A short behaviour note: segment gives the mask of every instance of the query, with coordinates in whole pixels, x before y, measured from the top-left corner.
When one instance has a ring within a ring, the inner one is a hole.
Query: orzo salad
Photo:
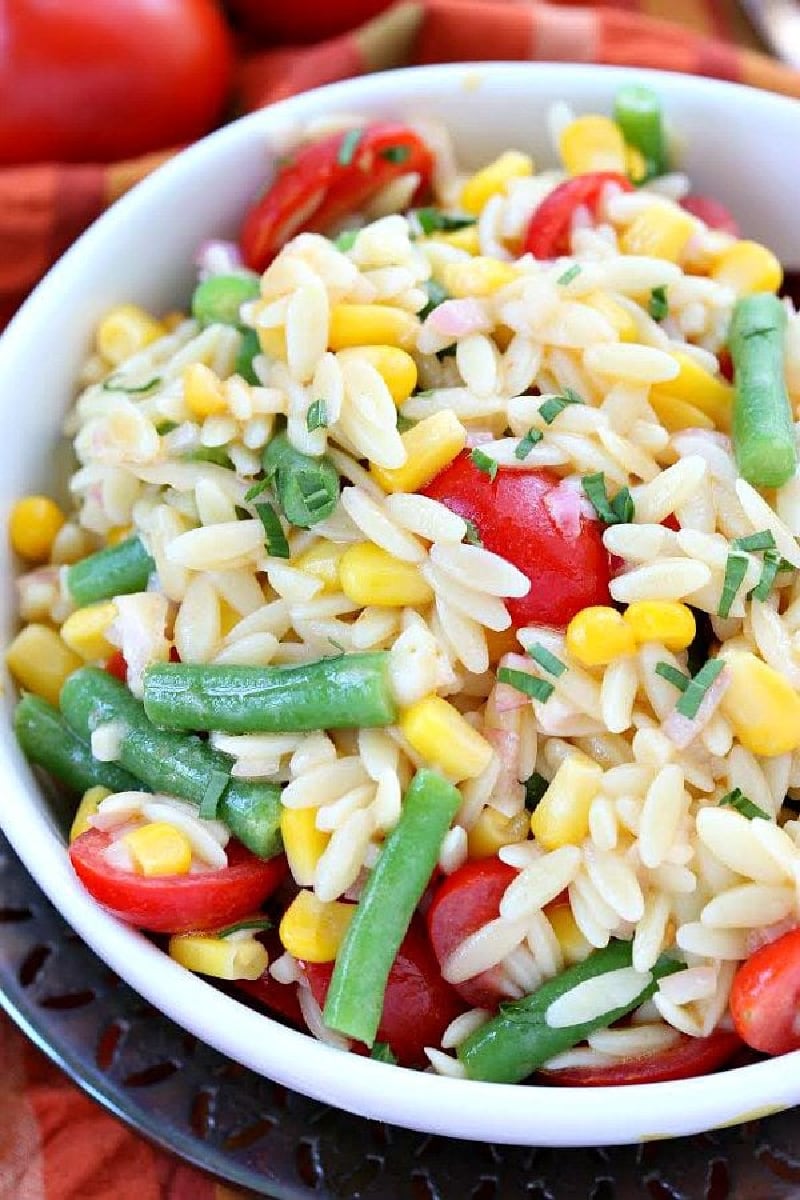
[[[612,117],[554,105],[549,122],[560,165],[551,170],[515,147],[468,173],[435,123],[362,120],[317,127],[285,157],[243,220],[240,243],[209,242],[197,249],[198,282],[186,310],[153,315],[126,301],[102,316],[66,426],[77,460],[68,512],[46,496],[22,497],[11,512],[10,540],[26,567],[18,580],[21,629],[6,654],[21,693],[14,724],[25,755],[77,799],[68,852],[77,876],[101,906],[158,938],[173,959],[338,1048],[466,1079],[596,1086],[680,1078],[714,1071],[745,1053],[779,1054],[800,1047],[796,1010],[800,976],[800,490],[794,406],[800,401],[800,317],[780,293],[783,270],[769,249],[746,239],[719,199],[697,195],[672,163],[659,99],[643,87],[621,90]]]

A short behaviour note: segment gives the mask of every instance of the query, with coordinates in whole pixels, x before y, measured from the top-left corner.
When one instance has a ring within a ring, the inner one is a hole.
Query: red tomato
[[[265,191],[246,214],[239,239],[247,266],[262,272],[282,246],[301,230],[324,231],[345,217],[356,212],[373,196],[392,180],[413,172],[420,176],[419,196],[427,190],[433,167],[433,156],[424,142],[409,127],[395,123],[367,125],[354,145],[350,133],[339,132],[300,148],[278,172]]]
[[[121,681],[122,683],[127,684],[127,663],[121,651],[116,650],[105,663],[105,671]]]
[[[498,859],[494,858],[467,862],[448,877],[437,890],[427,914],[427,924],[432,945],[441,967],[465,939],[499,915],[499,905],[505,891],[518,872]],[[499,1001],[508,997],[502,989],[501,968],[495,967],[465,982],[455,985],[455,989],[464,1000],[472,1006],[494,1009]]]
[[[747,1045],[766,1054],[780,1055],[800,1048],[800,1022],[797,1017],[800,1000],[800,928],[791,931],[758,949],[739,968],[734,978],[730,998],[730,1010],[737,1031]]]
[[[719,370],[724,379],[732,383],[734,378],[734,368],[731,354],[727,347],[722,347],[718,354]]]
[[[227,0],[228,6],[247,28],[258,34],[293,42],[303,42],[320,40],[355,28],[388,7],[393,0],[297,0],[278,2],[274,0]]]
[[[425,932],[424,922],[415,917],[402,943],[389,975],[381,1020],[375,1040],[388,1044],[402,1066],[426,1066],[428,1061],[424,1053],[424,1046],[438,1047],[444,1030],[463,1009],[458,997],[451,987],[442,979],[437,961]],[[315,964],[307,963],[305,969],[312,992],[320,1007],[324,1005],[333,970],[334,963]]]
[[[559,1070],[542,1070],[537,1073],[537,1078],[558,1086],[585,1087],[618,1086],[676,1080],[709,1074],[728,1062],[742,1045],[736,1032],[718,1029],[706,1038],[694,1038],[683,1035],[675,1045],[662,1051],[635,1057],[605,1066],[569,1067]]]
[[[701,220],[712,229],[731,234],[736,237],[740,237],[740,229],[738,223],[726,206],[719,201],[712,197],[701,195],[689,195],[680,202],[684,209]]]
[[[576,210],[586,206],[595,217],[605,184],[616,183],[623,191],[633,191],[633,186],[625,176],[614,172],[591,172],[571,178],[558,185],[542,202],[533,214],[525,236],[523,250],[532,254],[539,259],[548,259],[569,253],[572,222]]]
[[[250,916],[283,880],[287,872],[286,857],[280,856],[266,861],[259,859],[237,842],[231,841],[227,847],[228,867],[219,870],[178,876],[148,877],[114,867],[107,862],[103,852],[110,842],[108,835],[98,830],[89,830],[70,845],[69,852],[72,865],[80,880],[95,900],[117,917],[139,928],[159,933],[179,933],[220,928]]]
[[[537,623],[564,627],[584,606],[609,604],[610,559],[602,541],[603,525],[585,515],[578,494],[549,470],[499,469],[493,481],[475,466],[466,450],[424,489],[425,494],[445,504],[448,508],[474,523],[485,547],[512,562],[531,580],[531,589],[525,597],[506,601],[515,628]]]
[[[305,1024],[297,996],[297,984],[288,985],[279,983],[266,970],[257,980],[238,980],[235,985],[237,989],[256,1001],[269,1011],[270,1015],[279,1015],[300,1029],[305,1029]],[[277,930],[273,928],[259,938],[267,948],[270,963],[283,953]]]
[[[1,7],[0,30],[0,164],[19,164],[46,160],[96,162],[115,161],[191,141],[211,129],[221,115],[232,71],[232,39],[213,0],[58,0],[13,0]]]

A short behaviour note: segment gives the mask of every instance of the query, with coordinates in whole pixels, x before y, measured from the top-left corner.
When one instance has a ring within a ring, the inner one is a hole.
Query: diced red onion
[[[427,318],[425,324],[442,337],[456,339],[469,334],[488,331],[491,326],[485,307],[479,300],[472,298],[446,300],[435,308]]]

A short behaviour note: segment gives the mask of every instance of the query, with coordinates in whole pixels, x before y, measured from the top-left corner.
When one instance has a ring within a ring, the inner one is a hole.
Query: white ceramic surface
[[[532,152],[541,163],[550,159],[542,117],[551,99],[566,98],[580,110],[609,109],[616,87],[635,78],[656,86],[683,144],[682,161],[701,191],[711,191],[730,204],[751,236],[772,244],[786,260],[800,267],[800,240],[793,203],[800,181],[796,148],[800,103],[722,83],[673,75],[565,65],[483,64],[424,68],[356,79],[284,102],[217,132],[157,172],[107,213],[52,270],[0,340],[0,528],[16,496],[52,487],[59,426],[96,319],[112,303],[130,298],[158,311],[185,302],[192,285],[192,253],[204,237],[234,233],[247,201],[260,189],[274,151],[312,118],[339,112],[397,115],[431,114],[449,122],[464,162],[474,165],[509,144]],[[292,1088],[363,1115],[437,1133],[496,1142],[547,1145],[602,1144],[689,1133],[800,1102],[800,1053],[712,1077],[665,1084],[597,1090],[545,1089],[457,1081],[407,1071],[329,1049],[242,1006],[176,965],[150,943],[97,908],[73,877],[59,832],[3,718],[0,724],[0,824],[28,868],[69,922],[108,964],[159,1009],[232,1058]],[[1,537],[0,639],[5,640],[14,626],[12,563]],[[7,716],[14,698],[7,680],[2,701]]]

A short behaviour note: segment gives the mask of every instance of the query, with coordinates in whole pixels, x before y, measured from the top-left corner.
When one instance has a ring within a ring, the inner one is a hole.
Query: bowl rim
[[[0,810],[0,824],[27,869],[83,940],[140,994],[175,1021],[237,1062],[314,1098],[378,1120],[442,1135],[523,1145],[599,1145],[682,1135],[709,1128],[708,1110],[713,1109],[713,1128],[785,1108],[800,1100],[799,1052],[711,1075],[681,1081],[594,1089],[490,1084],[402,1070],[355,1054],[344,1060],[341,1052],[276,1022],[185,971],[145,937],[100,909],[75,879],[64,846],[32,799],[38,788],[12,736],[0,748],[0,759],[19,796]],[[115,241],[132,211],[181,176],[186,166],[241,138],[268,133],[279,120],[332,101],[353,103],[378,94],[401,105],[413,98],[415,81],[446,89],[463,86],[465,78],[505,76],[525,84],[535,75],[551,82],[553,98],[567,94],[577,81],[596,78],[606,89],[634,79],[652,83],[666,98],[688,88],[699,98],[748,93],[754,122],[790,106],[800,112],[800,101],[729,82],[660,71],[582,64],[522,62],[443,63],[400,69],[336,82],[284,100],[234,121],[173,157],[108,209],[73,245],[41,280],[0,338],[0,374],[13,371],[16,356],[29,357],[42,321],[57,314],[56,296],[80,279],[82,258]]]

